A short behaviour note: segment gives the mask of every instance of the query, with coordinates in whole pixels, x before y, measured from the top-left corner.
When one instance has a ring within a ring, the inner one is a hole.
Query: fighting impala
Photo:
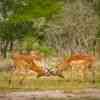
[[[35,52],[31,52],[30,54],[22,54],[15,52],[17,53],[13,53],[12,57],[13,65],[15,66],[14,69],[15,69],[12,74],[17,73],[23,72],[23,71],[27,74],[26,72],[31,71],[35,72],[37,75],[37,77],[44,76],[48,76],[49,74],[48,69],[43,69],[43,67],[40,62],[41,62],[42,56]],[[11,79],[10,78],[9,83],[11,83]],[[24,76],[23,80],[25,78]]]
[[[79,74],[81,76],[81,80],[82,80],[86,79],[87,75],[87,72],[91,72],[92,76],[92,81],[94,84],[95,80],[95,68],[94,64],[96,59],[95,56],[83,53],[78,53],[73,55],[67,59],[65,59],[60,63],[56,65],[56,73],[51,72],[54,74],[62,77],[63,77],[62,72],[66,70],[70,70],[71,72],[71,78],[72,80],[73,71],[75,71],[76,70]]]

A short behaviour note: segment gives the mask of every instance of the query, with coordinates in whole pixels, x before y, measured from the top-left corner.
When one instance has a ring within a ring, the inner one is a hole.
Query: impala
[[[87,72],[91,72],[92,74],[92,82],[95,82],[95,68],[94,64],[96,59],[94,58],[96,57],[88,54],[78,53],[73,55],[67,59],[65,59],[59,64],[57,66],[56,74],[61,75],[59,76],[63,75],[61,73],[65,70],[71,70],[71,76],[72,78],[73,71],[77,71],[80,75],[82,80],[86,79],[87,75]]]
[[[40,62],[41,62],[41,58],[42,59],[39,55],[38,53],[38,55],[32,52],[30,54],[26,54],[14,53],[12,56],[13,65],[15,66],[15,71],[14,69],[13,74],[16,73],[25,72],[32,71],[36,73],[37,75],[37,77],[44,76],[48,76],[49,74],[48,70],[47,69],[43,69],[43,67]],[[11,83],[11,79],[10,78],[9,83]],[[27,76],[27,73],[26,74]]]

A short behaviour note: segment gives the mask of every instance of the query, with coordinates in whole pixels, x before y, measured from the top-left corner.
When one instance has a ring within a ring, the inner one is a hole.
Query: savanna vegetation
[[[0,72],[0,88],[3,89],[17,88],[26,89],[24,88],[36,90],[41,89],[39,90],[51,89],[55,90],[56,89],[61,89],[67,90],[75,88],[75,89],[80,88],[85,88],[90,86],[92,87],[91,83],[84,82],[82,83],[77,81],[73,83],[72,82],[68,82],[58,77],[56,78],[53,77],[45,79],[46,78],[40,79],[33,79],[33,76],[29,77],[32,79],[26,79],[28,78],[27,76],[23,86],[17,83],[16,83],[22,75],[17,75],[13,77],[13,82],[11,87],[9,86],[8,81],[10,80],[7,78],[11,76],[11,72],[9,70],[10,62],[12,55],[12,51],[17,51],[23,54],[24,53],[28,53],[31,51],[37,51],[42,54],[46,57],[45,62],[50,68],[54,67],[55,62],[52,58],[67,57],[75,53],[85,53],[90,54],[96,57],[98,61],[100,57],[100,1],[98,0],[44,0],[0,0]],[[100,81],[100,72],[99,65],[97,65],[96,80],[96,87],[100,87],[99,83]],[[64,72],[65,76],[68,77]],[[74,77],[77,78],[77,75]],[[29,85],[30,83],[30,87],[28,87]]]

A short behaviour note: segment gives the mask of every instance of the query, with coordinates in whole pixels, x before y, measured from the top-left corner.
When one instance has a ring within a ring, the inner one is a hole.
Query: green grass
[[[10,74],[5,72],[0,72],[0,91],[23,91],[23,90],[26,91],[31,90],[29,91],[34,90],[34,91],[37,90],[59,90],[70,91],[79,90],[92,87],[100,88],[100,80],[96,80],[96,82],[94,86],[92,83],[88,82],[80,82],[79,80],[75,81],[75,79],[73,82],[65,80],[66,79],[62,79],[57,77],[56,78],[54,77],[48,78],[50,79],[46,78],[33,78],[33,76],[28,76],[24,79],[23,84],[19,84],[20,79],[21,81],[22,76],[18,75],[17,76],[13,76],[11,85],[10,86],[8,82]]]

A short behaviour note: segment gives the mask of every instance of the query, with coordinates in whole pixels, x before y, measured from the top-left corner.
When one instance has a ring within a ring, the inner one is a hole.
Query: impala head
[[[52,69],[48,69],[49,75],[50,76],[57,76],[63,78],[64,78],[62,74],[62,71],[61,71],[56,68],[50,68]]]
[[[42,70],[40,71],[42,72],[38,73],[38,76],[36,77],[46,76],[50,76],[50,73],[48,68],[46,68]]]
[[[46,68],[45,70],[45,74],[46,76],[50,76],[51,74],[51,72],[49,68]]]
[[[50,69],[49,71],[51,75],[56,76],[60,76],[58,77],[64,78],[63,73],[64,70],[68,70],[72,68],[71,67],[69,64],[69,60],[67,58],[63,58],[65,59],[60,59],[62,60],[58,61],[60,63],[56,64],[56,66],[55,67]]]

